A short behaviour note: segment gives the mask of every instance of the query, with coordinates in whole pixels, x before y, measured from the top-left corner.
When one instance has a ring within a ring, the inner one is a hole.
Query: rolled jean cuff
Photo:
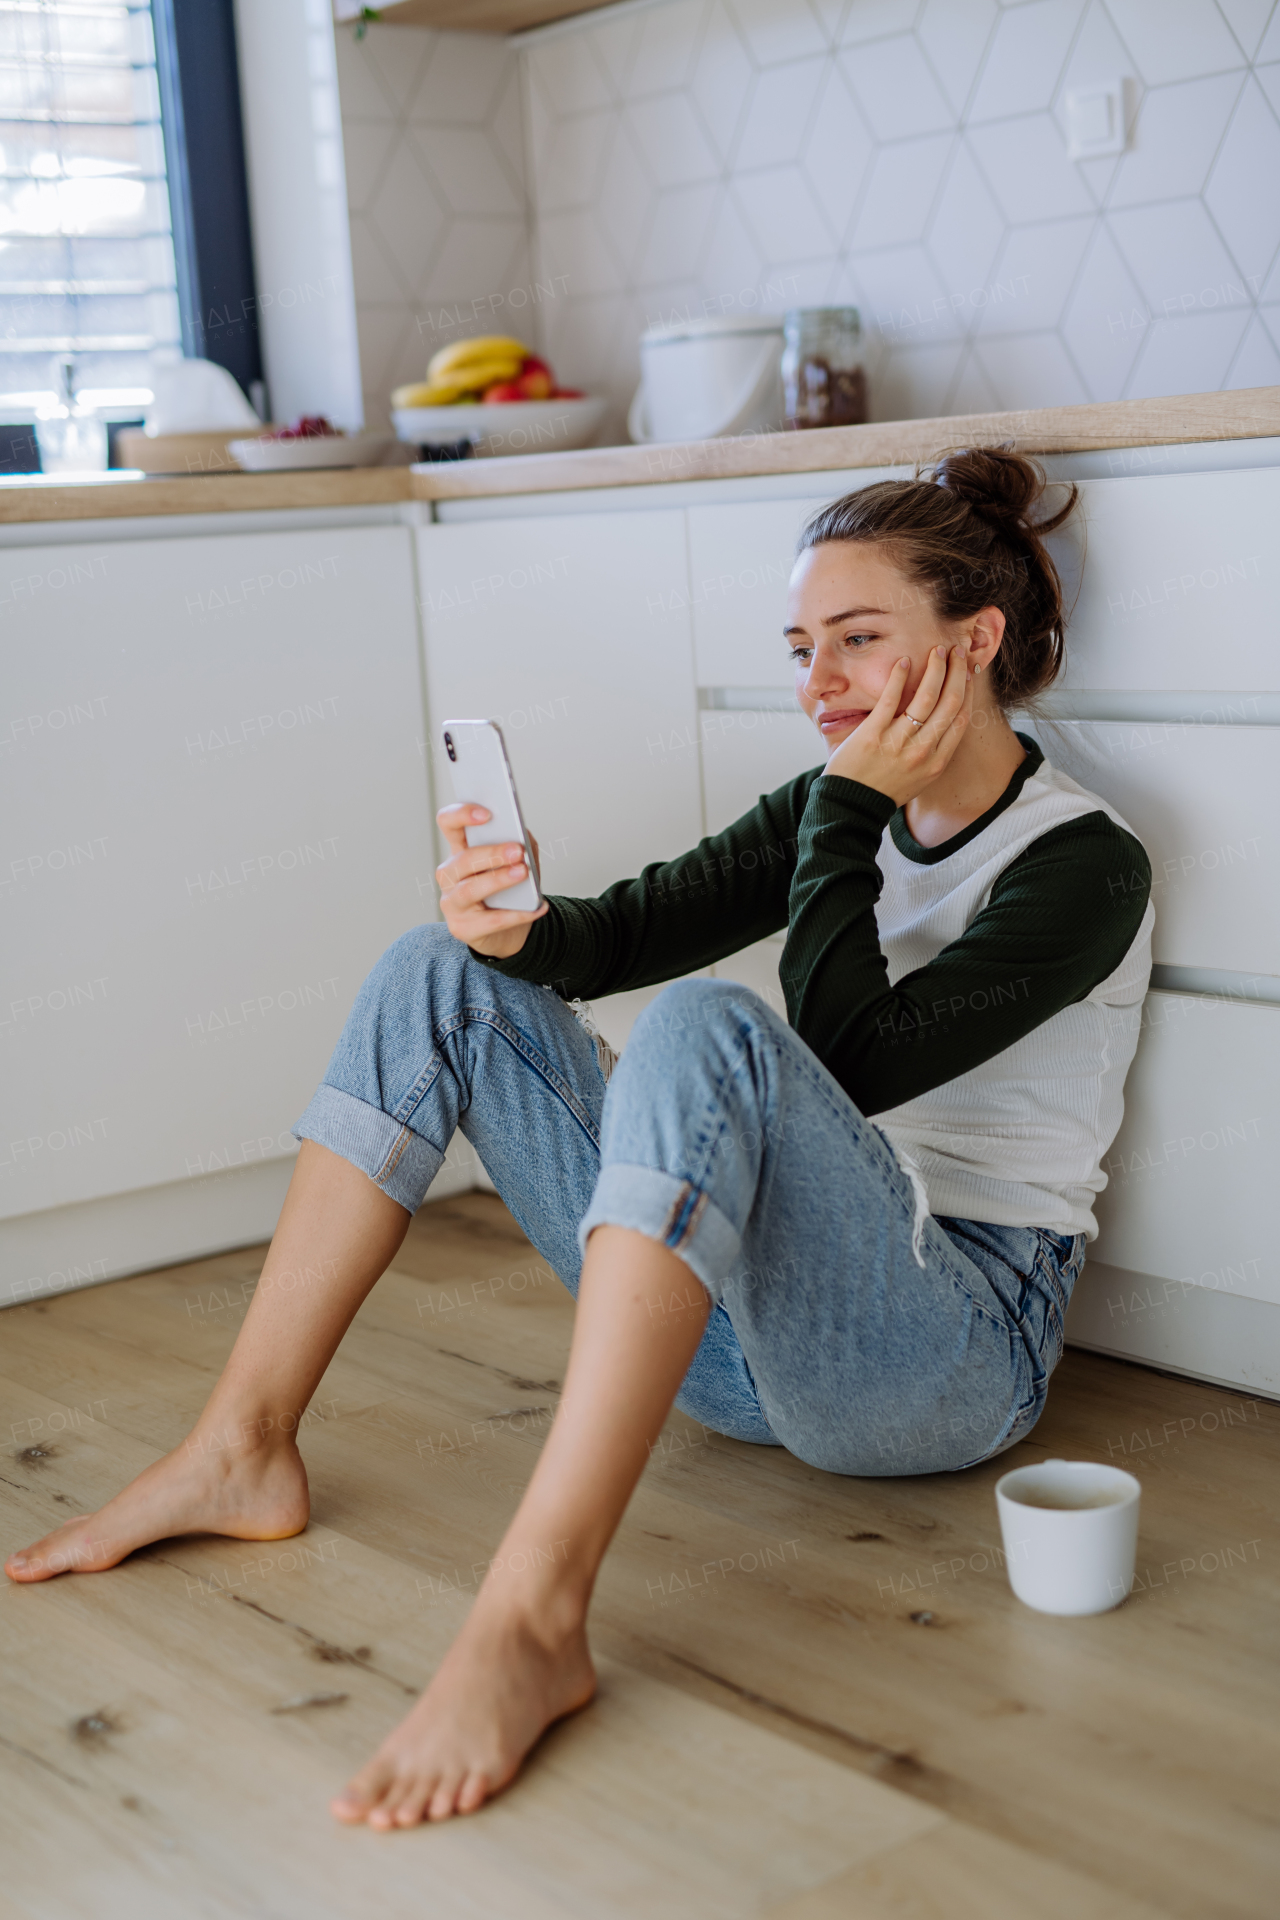
[[[705,1191],[687,1181],[657,1168],[613,1162],[602,1169],[590,1203],[578,1227],[579,1250],[585,1258],[587,1237],[594,1227],[605,1224],[632,1228],[661,1243],[686,1263],[717,1305],[721,1299],[724,1282],[738,1257],[741,1236]]]
[[[290,1129],[297,1139],[310,1139],[351,1162],[379,1186],[388,1196],[412,1214],[416,1212],[445,1157],[439,1149],[379,1109],[329,1084],[321,1084],[301,1119]]]

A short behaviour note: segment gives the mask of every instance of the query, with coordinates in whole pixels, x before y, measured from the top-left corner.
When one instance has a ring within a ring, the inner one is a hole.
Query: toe
[[[397,1817],[401,1807],[411,1792],[415,1783],[412,1775],[396,1769],[391,1772],[383,1790],[370,1810],[367,1817],[368,1825],[382,1831],[390,1831],[397,1823]]]
[[[393,1772],[387,1764],[374,1762],[357,1774],[331,1803],[331,1812],[337,1817],[349,1822],[359,1822],[370,1818],[373,1811],[382,1801],[393,1780]]]
[[[405,1828],[415,1826],[422,1821],[438,1785],[437,1775],[425,1774],[418,1777],[406,1791],[395,1811],[395,1825]]]
[[[460,1772],[445,1776],[438,1782],[427,1806],[427,1818],[431,1821],[441,1821],[451,1817],[454,1811],[458,1792],[463,1777]]]
[[[489,1784],[486,1774],[472,1770],[465,1778],[456,1798],[456,1811],[464,1814],[476,1811],[483,1805],[489,1794]]]
[[[104,1540],[95,1540],[72,1530],[91,1520],[93,1516],[83,1515],[28,1547],[13,1554],[5,1563],[5,1571],[12,1580],[28,1582],[48,1579],[66,1571],[95,1571],[112,1562]]]
[[[19,1582],[32,1582],[49,1578],[55,1570],[50,1564],[48,1555],[41,1551],[40,1544],[13,1555],[5,1564],[5,1571],[12,1580]]]

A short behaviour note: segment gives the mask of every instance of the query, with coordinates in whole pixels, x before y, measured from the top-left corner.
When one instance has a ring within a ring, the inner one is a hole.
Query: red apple
[[[531,401],[539,401],[547,398],[552,394],[554,387],[553,377],[545,367],[540,365],[535,368],[527,367],[519,376],[515,384],[520,390],[521,398]]]
[[[500,404],[524,401],[527,397],[518,381],[509,381],[494,384],[484,391],[482,398],[485,404]]]
[[[551,398],[578,399],[586,397],[582,390],[556,388]]]
[[[536,355],[526,355],[521,367],[521,374],[527,374],[533,372],[541,372],[551,375],[550,365]]]

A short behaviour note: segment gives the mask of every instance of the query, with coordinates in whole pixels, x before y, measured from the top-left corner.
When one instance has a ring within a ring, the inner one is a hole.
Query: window
[[[0,421],[29,420],[45,396],[58,390],[58,362],[73,359],[76,392],[112,418],[138,417],[148,398],[148,361],[156,346],[181,350],[181,330],[151,14],[147,0],[0,0]]]

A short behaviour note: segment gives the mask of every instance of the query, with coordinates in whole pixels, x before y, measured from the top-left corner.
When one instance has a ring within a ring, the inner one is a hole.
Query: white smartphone
[[[542,903],[537,864],[524,822],[500,726],[492,720],[461,719],[444,721],[442,728],[443,745],[449,762],[456,802],[485,807],[491,816],[487,822],[464,829],[469,847],[518,842],[524,845],[529,876],[524,880],[491,895],[484,904],[494,910],[535,911]]]

